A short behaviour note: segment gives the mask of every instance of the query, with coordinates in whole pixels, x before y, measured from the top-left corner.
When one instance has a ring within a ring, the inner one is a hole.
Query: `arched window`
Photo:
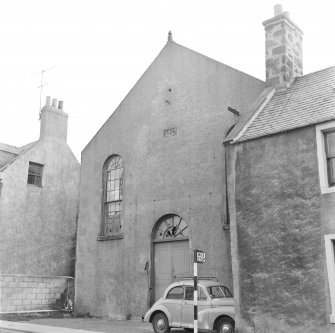
[[[122,234],[122,209],[123,187],[123,169],[122,160],[121,156],[117,155],[113,155],[107,159],[104,165],[103,176],[103,184],[104,188],[103,197],[103,217],[101,235],[104,236],[116,236]]]

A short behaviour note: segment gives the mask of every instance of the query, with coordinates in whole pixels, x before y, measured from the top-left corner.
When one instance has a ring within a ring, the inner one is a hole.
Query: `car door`
[[[181,307],[184,300],[184,286],[176,286],[171,289],[168,293],[164,301],[164,304],[168,310],[171,316],[170,325],[171,326],[176,327],[180,327],[181,325]]]
[[[193,327],[194,323],[194,287],[192,286],[186,286],[185,289],[185,294],[184,301],[182,305],[181,314],[181,319],[182,327]],[[198,287],[198,313],[202,310],[211,306],[211,302],[207,297],[207,296],[202,287]],[[202,322],[198,320],[198,327],[202,329]]]

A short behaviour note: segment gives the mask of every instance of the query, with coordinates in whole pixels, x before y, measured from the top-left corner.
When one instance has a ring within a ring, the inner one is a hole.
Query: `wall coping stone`
[[[11,311],[1,312],[0,310],[0,315],[3,314],[17,314],[34,313],[39,313],[56,312],[60,312],[60,310],[48,309],[41,309],[39,310],[34,310],[16,311]],[[65,311],[72,312],[68,310],[63,310],[61,311]]]
[[[20,274],[0,274],[0,276],[11,276],[16,277],[14,276],[21,277],[34,277],[51,278],[61,278],[74,279],[74,277],[68,276],[59,276],[43,275],[36,275]]]

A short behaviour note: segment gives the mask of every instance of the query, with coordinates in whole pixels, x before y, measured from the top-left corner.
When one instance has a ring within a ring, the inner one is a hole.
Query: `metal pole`
[[[197,286],[198,281],[197,262],[197,250],[194,250],[194,333],[198,333],[198,303]]]
[[[41,113],[41,104],[42,96],[43,80],[43,75],[45,71],[43,70],[42,69],[41,73],[40,88],[39,86],[40,90],[40,110],[39,110]]]

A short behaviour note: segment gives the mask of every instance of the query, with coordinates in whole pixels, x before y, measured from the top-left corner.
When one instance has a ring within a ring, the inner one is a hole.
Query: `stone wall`
[[[234,292],[236,303],[237,332],[241,333],[252,332],[280,333],[285,332],[299,333],[306,332],[333,332],[335,328],[329,323],[330,303],[325,255],[324,236],[335,229],[330,223],[335,213],[335,194],[321,195],[319,183],[315,128],[312,126],[241,143],[230,148],[230,160],[234,159],[235,184],[230,182],[230,191],[235,191],[234,195],[230,194],[231,210],[231,228],[233,247],[232,253],[233,258]]]
[[[40,310],[63,309],[66,301],[69,297],[73,302],[74,292],[74,280],[72,277],[54,276],[13,275],[9,274],[4,274],[0,276],[0,313],[8,312],[29,311]]]
[[[303,74],[302,53],[302,31],[297,27],[295,23],[291,21],[287,12],[285,12],[263,23],[265,27],[266,35],[266,80],[268,86],[285,87],[293,82],[294,78]]]

